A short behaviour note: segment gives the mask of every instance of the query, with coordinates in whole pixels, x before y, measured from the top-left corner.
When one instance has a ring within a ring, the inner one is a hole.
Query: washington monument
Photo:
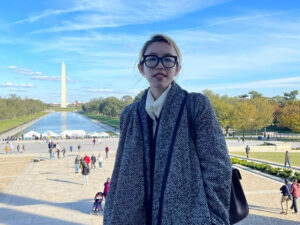
[[[67,104],[66,93],[66,80],[65,69],[65,65],[63,61],[62,63],[62,70],[61,85],[61,106],[62,108],[66,108]]]

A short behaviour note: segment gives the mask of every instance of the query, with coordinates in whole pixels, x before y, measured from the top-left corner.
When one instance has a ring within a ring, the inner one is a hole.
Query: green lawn
[[[285,152],[250,152],[249,157],[254,159],[265,160],[273,162],[283,164],[284,166],[285,156]],[[295,166],[300,167],[300,152],[298,153],[289,153],[290,155],[290,161],[292,166]],[[246,157],[246,153],[244,152],[230,152],[230,154],[239,155],[245,157]]]
[[[39,113],[38,113],[21,117],[13,119],[5,120],[0,122],[0,133],[2,133],[9,130],[19,126],[25,123],[42,116],[48,113],[44,112],[41,112]]]
[[[79,112],[82,114],[96,120],[100,121],[109,125],[115,128],[119,129],[120,123],[120,122],[119,118],[113,118],[105,116],[102,116],[91,113],[83,112]]]

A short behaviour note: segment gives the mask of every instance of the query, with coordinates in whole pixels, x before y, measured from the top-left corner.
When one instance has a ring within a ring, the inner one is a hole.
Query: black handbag
[[[241,176],[241,175],[238,169],[234,168],[232,168],[232,181],[231,188],[230,207],[229,212],[230,220],[230,224],[234,224],[246,218],[249,213],[249,208],[242,186],[240,182]],[[195,121],[194,117],[192,112],[194,112],[194,106],[191,102],[191,99],[193,94],[188,94],[187,101],[187,116],[188,120],[189,128],[191,132],[193,141],[195,146],[196,146],[196,129],[194,121]],[[198,155],[198,151],[196,151],[199,159],[200,161],[200,156]]]
[[[229,212],[230,218],[230,224],[234,224],[240,221],[245,218],[246,218],[249,213],[249,208],[241,183],[240,184],[241,175],[238,169],[234,168],[232,168],[232,182],[231,189],[230,208]]]

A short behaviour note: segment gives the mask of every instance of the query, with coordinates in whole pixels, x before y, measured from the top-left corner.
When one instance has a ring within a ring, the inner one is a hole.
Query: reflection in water
[[[61,115],[61,130],[63,133],[63,131],[67,130],[67,112],[62,112]]]
[[[59,134],[63,131],[68,129],[69,130],[83,130],[87,132],[101,132],[106,131],[106,130],[97,124],[91,121],[85,117],[77,113],[65,112],[54,112],[56,113],[51,113],[37,122],[31,126],[25,129],[22,133],[26,133],[32,130],[41,133],[43,133],[49,130]]]

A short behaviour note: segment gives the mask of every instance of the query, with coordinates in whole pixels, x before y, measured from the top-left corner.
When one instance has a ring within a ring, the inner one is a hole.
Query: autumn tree
[[[293,131],[300,132],[300,101],[288,101],[279,111],[277,118],[278,126],[281,127],[286,127],[292,130]]]
[[[205,95],[208,97],[213,107],[217,118],[222,128],[225,129],[226,135],[228,134],[228,131],[230,127],[232,127],[233,110],[233,105],[228,103],[221,97],[217,94],[215,94],[210,90],[204,90],[203,93]]]
[[[255,121],[257,117],[257,113],[256,106],[253,104],[248,100],[243,100],[236,103],[234,111],[233,123],[233,127],[236,129],[241,130],[243,131],[243,135],[244,137],[244,132],[248,130],[252,130],[255,126]]]
[[[255,97],[250,100],[250,103],[254,105],[255,106],[256,114],[255,119],[253,122],[253,127],[257,135],[257,130],[259,130],[263,128],[272,124],[274,119],[273,115],[275,107],[275,104],[271,101],[266,98],[260,97]]]

